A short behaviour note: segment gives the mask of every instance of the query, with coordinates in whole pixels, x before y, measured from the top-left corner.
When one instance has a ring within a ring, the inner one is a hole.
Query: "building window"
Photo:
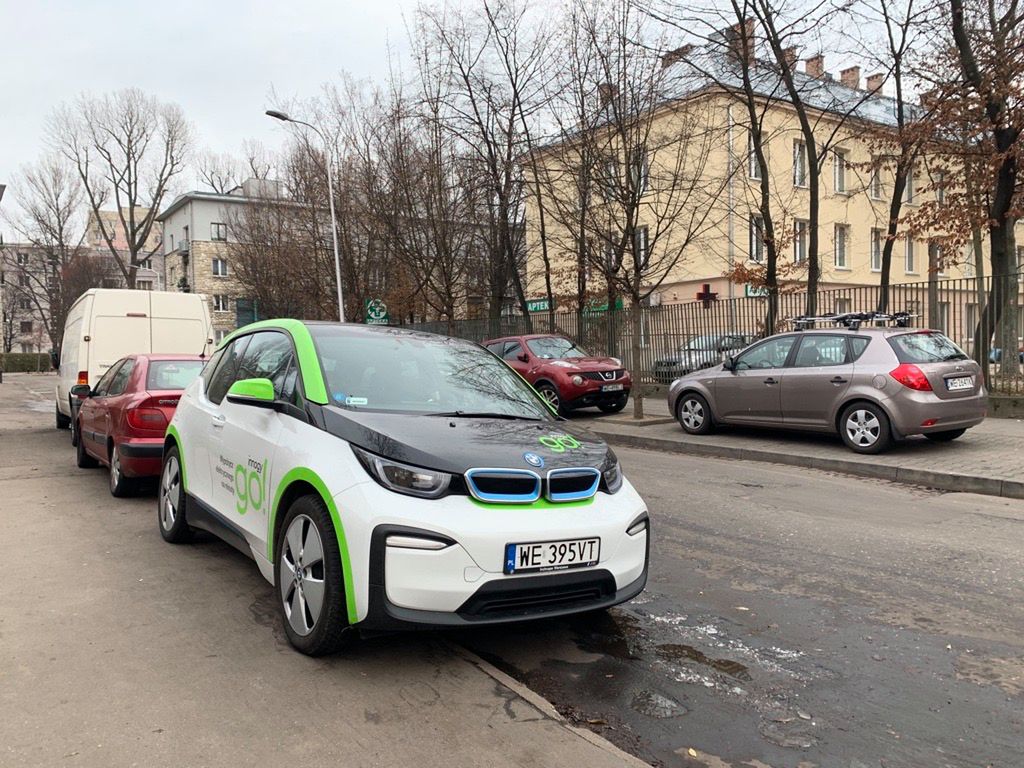
[[[33,343],[21,343],[21,352],[25,354],[29,354],[33,352]]]
[[[227,240],[227,225],[224,223],[213,222],[211,225],[211,240],[214,241],[223,242]]]
[[[940,276],[945,276],[945,267],[943,255],[943,250],[941,244],[934,240],[928,242],[929,272],[933,271]]]
[[[905,272],[909,274],[916,274],[915,266],[914,241],[912,238],[908,237],[905,244]]]
[[[222,258],[212,258],[212,272],[213,276],[226,277],[228,274],[227,260]]]
[[[872,199],[877,200],[882,200],[882,187],[881,170],[876,161],[872,169],[869,184],[869,194]]]
[[[801,187],[807,186],[807,154],[805,142],[798,140],[794,140],[793,145],[793,182],[794,186]]]
[[[935,195],[937,203],[941,206],[945,204],[946,198],[946,180],[945,173],[941,171],[937,171],[934,176]]]
[[[834,311],[837,315],[847,314],[851,312],[851,299],[847,297],[842,298],[835,298]]]
[[[649,183],[649,166],[646,154],[642,148],[638,147],[634,151],[630,169],[631,183],[634,190],[634,194],[638,196],[642,195],[647,191]]]
[[[794,223],[794,264],[801,264],[805,262],[807,258],[807,248],[808,222],[804,220],[796,220]]]
[[[139,261],[138,264],[139,269],[152,270],[152,263],[150,258],[146,258]]]
[[[1017,246],[1016,249],[1017,277],[1019,282],[1024,282],[1024,246]]]
[[[19,275],[19,286],[23,288],[28,288],[30,285],[30,279],[28,275]]]
[[[33,329],[33,323],[30,319],[29,321],[20,321],[20,334],[28,334],[32,333]]]
[[[29,261],[29,257],[27,253],[17,253],[16,257],[16,261],[17,265],[22,266],[27,266]]]
[[[882,230],[877,228],[871,228],[870,259],[870,269],[875,272],[880,272],[882,268],[883,234]]]
[[[950,303],[947,301],[939,301],[937,304],[937,316],[935,319],[935,328],[944,333],[948,333],[950,312]]]
[[[761,169],[756,155],[754,133],[752,130],[748,132],[748,175],[750,179],[761,180]]]
[[[214,331],[214,339],[215,345],[219,345],[229,333],[229,331],[222,329],[218,329]]]
[[[615,200],[618,183],[618,163],[616,158],[612,157],[608,157],[603,162],[602,166],[603,182],[602,187],[603,193],[606,200]]]
[[[213,307],[214,311],[224,312],[229,311],[229,298],[225,295],[218,294],[213,296]]]
[[[24,310],[22,311],[27,311],[31,310],[31,303],[29,299],[23,298],[19,300],[18,305],[19,309]]]
[[[762,216],[751,215],[749,222],[749,260],[753,262],[760,263],[764,261],[764,224]]]
[[[649,234],[647,226],[637,227],[635,234],[635,250],[634,254],[641,270],[646,269],[649,261],[649,247],[648,236]]]
[[[833,154],[833,164],[834,186],[836,193],[847,193],[847,185],[846,181],[848,164],[846,151],[840,150],[835,150]]]
[[[915,178],[914,169],[910,168],[907,173],[904,194],[904,202],[908,204],[913,204],[915,197]]]
[[[136,289],[139,290],[152,291],[154,287],[153,281],[147,280],[136,280]]]
[[[835,267],[841,269],[848,269],[847,252],[849,236],[849,226],[844,224],[836,224],[834,231],[834,257]]]

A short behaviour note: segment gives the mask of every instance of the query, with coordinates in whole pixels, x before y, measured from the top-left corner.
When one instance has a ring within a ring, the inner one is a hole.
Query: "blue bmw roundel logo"
[[[523,454],[524,460],[530,465],[534,467],[540,468],[544,466],[544,459],[538,454],[531,452],[527,452]]]

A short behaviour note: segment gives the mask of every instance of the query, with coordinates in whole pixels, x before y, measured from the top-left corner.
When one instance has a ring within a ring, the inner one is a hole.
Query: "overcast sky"
[[[54,107],[84,92],[100,93],[132,86],[182,106],[197,132],[197,146],[237,153],[244,138],[255,138],[274,149],[284,136],[283,126],[264,116],[272,89],[286,98],[315,96],[321,84],[346,71],[359,78],[386,76],[388,45],[400,53],[407,48],[404,14],[411,14],[415,0],[172,0],[168,2],[126,2],[122,0],[0,0],[0,184],[7,183],[21,164],[35,160],[44,149],[42,131],[47,117]],[[6,208],[15,202],[10,188],[1,204]]]

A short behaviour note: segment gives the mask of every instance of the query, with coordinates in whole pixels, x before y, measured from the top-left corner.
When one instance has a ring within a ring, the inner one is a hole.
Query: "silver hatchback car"
[[[772,336],[753,345],[715,367],[686,375],[671,383],[667,404],[685,431],[696,435],[709,433],[716,425],[770,426],[824,432],[837,432],[850,450],[865,454],[881,453],[896,439],[920,434],[934,441],[951,441],[984,420],[988,403],[979,365],[939,331],[891,327],[860,327],[856,324],[849,328],[802,330]]]

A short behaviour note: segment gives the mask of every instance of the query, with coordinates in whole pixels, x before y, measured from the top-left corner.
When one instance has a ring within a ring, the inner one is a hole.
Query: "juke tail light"
[[[891,377],[901,384],[913,390],[920,391],[933,391],[931,384],[925,374],[917,365],[906,363],[900,365],[889,373]]]

